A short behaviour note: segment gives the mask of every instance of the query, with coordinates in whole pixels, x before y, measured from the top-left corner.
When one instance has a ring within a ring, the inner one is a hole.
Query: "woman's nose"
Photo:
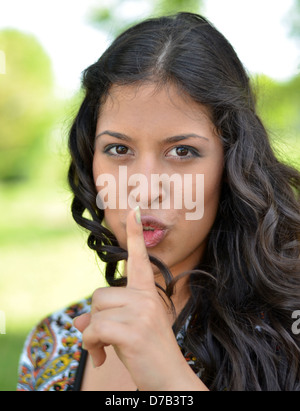
[[[128,190],[129,196],[128,201],[131,208],[134,204],[139,205],[143,209],[159,209],[167,194],[164,186],[163,181],[159,181],[159,176],[166,174],[158,161],[154,161],[150,159],[145,159],[137,163],[135,167],[130,170],[130,175],[128,172]]]

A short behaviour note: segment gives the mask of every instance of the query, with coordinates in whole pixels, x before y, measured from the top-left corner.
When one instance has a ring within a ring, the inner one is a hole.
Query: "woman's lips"
[[[167,226],[166,226],[158,219],[153,217],[147,216],[143,216],[141,217],[143,228],[143,232],[145,244],[147,248],[152,248],[156,246],[163,241],[167,233]]]
[[[147,248],[152,248],[156,246],[163,241],[164,238],[166,234],[166,231],[158,229],[153,230],[155,231],[143,231],[144,238],[145,244]]]

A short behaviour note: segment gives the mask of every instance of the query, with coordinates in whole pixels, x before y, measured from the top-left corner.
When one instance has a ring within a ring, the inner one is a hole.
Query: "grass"
[[[83,242],[83,238],[74,230],[73,234],[65,235],[42,240],[39,242],[31,241],[26,244],[17,244],[13,247],[1,248],[1,277],[0,281],[1,309],[6,315],[6,335],[0,335],[0,390],[14,390],[16,385],[17,365],[25,337],[33,326],[52,312],[92,294],[95,289],[103,285],[101,272],[91,254],[87,250]]]
[[[5,335],[0,335],[0,341],[1,357],[0,362],[1,366],[0,377],[0,391],[15,391],[16,389],[17,372],[19,356],[23,346],[26,336],[26,332],[21,330],[16,332],[10,331]]]

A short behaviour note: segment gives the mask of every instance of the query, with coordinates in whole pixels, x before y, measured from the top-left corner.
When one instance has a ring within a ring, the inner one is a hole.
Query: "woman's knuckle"
[[[97,302],[101,297],[103,294],[103,289],[101,288],[99,288],[95,290],[92,296],[92,304],[98,303]]]

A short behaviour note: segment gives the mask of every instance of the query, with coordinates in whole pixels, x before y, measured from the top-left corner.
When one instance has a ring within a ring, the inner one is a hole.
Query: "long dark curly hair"
[[[71,161],[68,178],[73,193],[72,214],[77,223],[89,231],[88,244],[106,264],[106,279],[110,286],[124,286],[126,280],[118,275],[118,262],[128,258],[127,250],[121,249],[113,233],[103,226],[104,212],[96,207],[97,194],[92,171],[96,126],[100,109],[112,85],[125,85],[147,82],[163,87],[171,83],[190,95],[194,100],[210,108],[214,124],[223,143],[225,155],[225,173],[218,213],[209,237],[203,261],[189,275],[191,297],[174,324],[174,333],[178,332],[183,323],[190,320],[184,348],[198,359],[198,366],[202,371],[202,380],[212,390],[300,390],[300,347],[299,336],[292,332],[293,312],[300,309],[300,219],[299,207],[300,174],[293,168],[278,161],[272,151],[267,133],[256,111],[255,99],[249,77],[231,45],[206,18],[191,13],[180,13],[173,16],[150,19],[131,28],[117,38],[97,62],[83,72],[84,100],[71,128],[69,142]],[[150,256],[151,261],[159,267],[166,281],[165,293],[171,297],[175,280],[162,262]]]

